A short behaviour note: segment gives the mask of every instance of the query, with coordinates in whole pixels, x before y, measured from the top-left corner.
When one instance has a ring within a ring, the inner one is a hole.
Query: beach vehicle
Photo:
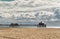
[[[8,26],[11,27],[16,27],[20,25],[16,23],[12,23]]]
[[[46,24],[42,23],[41,21],[38,25],[38,27],[46,27]]]

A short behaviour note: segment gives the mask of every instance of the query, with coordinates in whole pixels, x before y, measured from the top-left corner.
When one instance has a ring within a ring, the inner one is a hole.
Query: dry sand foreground
[[[0,28],[0,39],[60,39],[60,29],[54,29],[42,28]]]

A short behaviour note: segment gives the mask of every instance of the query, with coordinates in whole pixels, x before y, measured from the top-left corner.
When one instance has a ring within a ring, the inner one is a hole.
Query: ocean
[[[0,28],[39,28],[41,27],[33,26],[16,26],[12,27],[8,26],[0,26]],[[59,26],[47,26],[44,28],[60,28]],[[42,26],[41,28],[43,28]]]

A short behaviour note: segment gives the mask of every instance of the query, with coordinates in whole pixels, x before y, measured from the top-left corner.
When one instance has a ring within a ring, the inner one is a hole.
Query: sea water
[[[33,26],[16,26],[12,27],[8,26],[0,26],[0,28],[39,28],[41,27]],[[60,28],[60,26],[47,26],[44,28]]]

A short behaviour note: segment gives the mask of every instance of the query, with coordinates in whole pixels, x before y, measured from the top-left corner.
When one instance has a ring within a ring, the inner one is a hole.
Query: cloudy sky
[[[60,0],[21,0],[23,1],[19,0],[0,0],[0,23],[13,23],[11,22],[16,23],[27,23],[25,22],[32,23],[30,22],[36,23],[40,23],[38,22],[42,21],[49,25],[59,25],[60,26],[59,22],[60,24]]]

